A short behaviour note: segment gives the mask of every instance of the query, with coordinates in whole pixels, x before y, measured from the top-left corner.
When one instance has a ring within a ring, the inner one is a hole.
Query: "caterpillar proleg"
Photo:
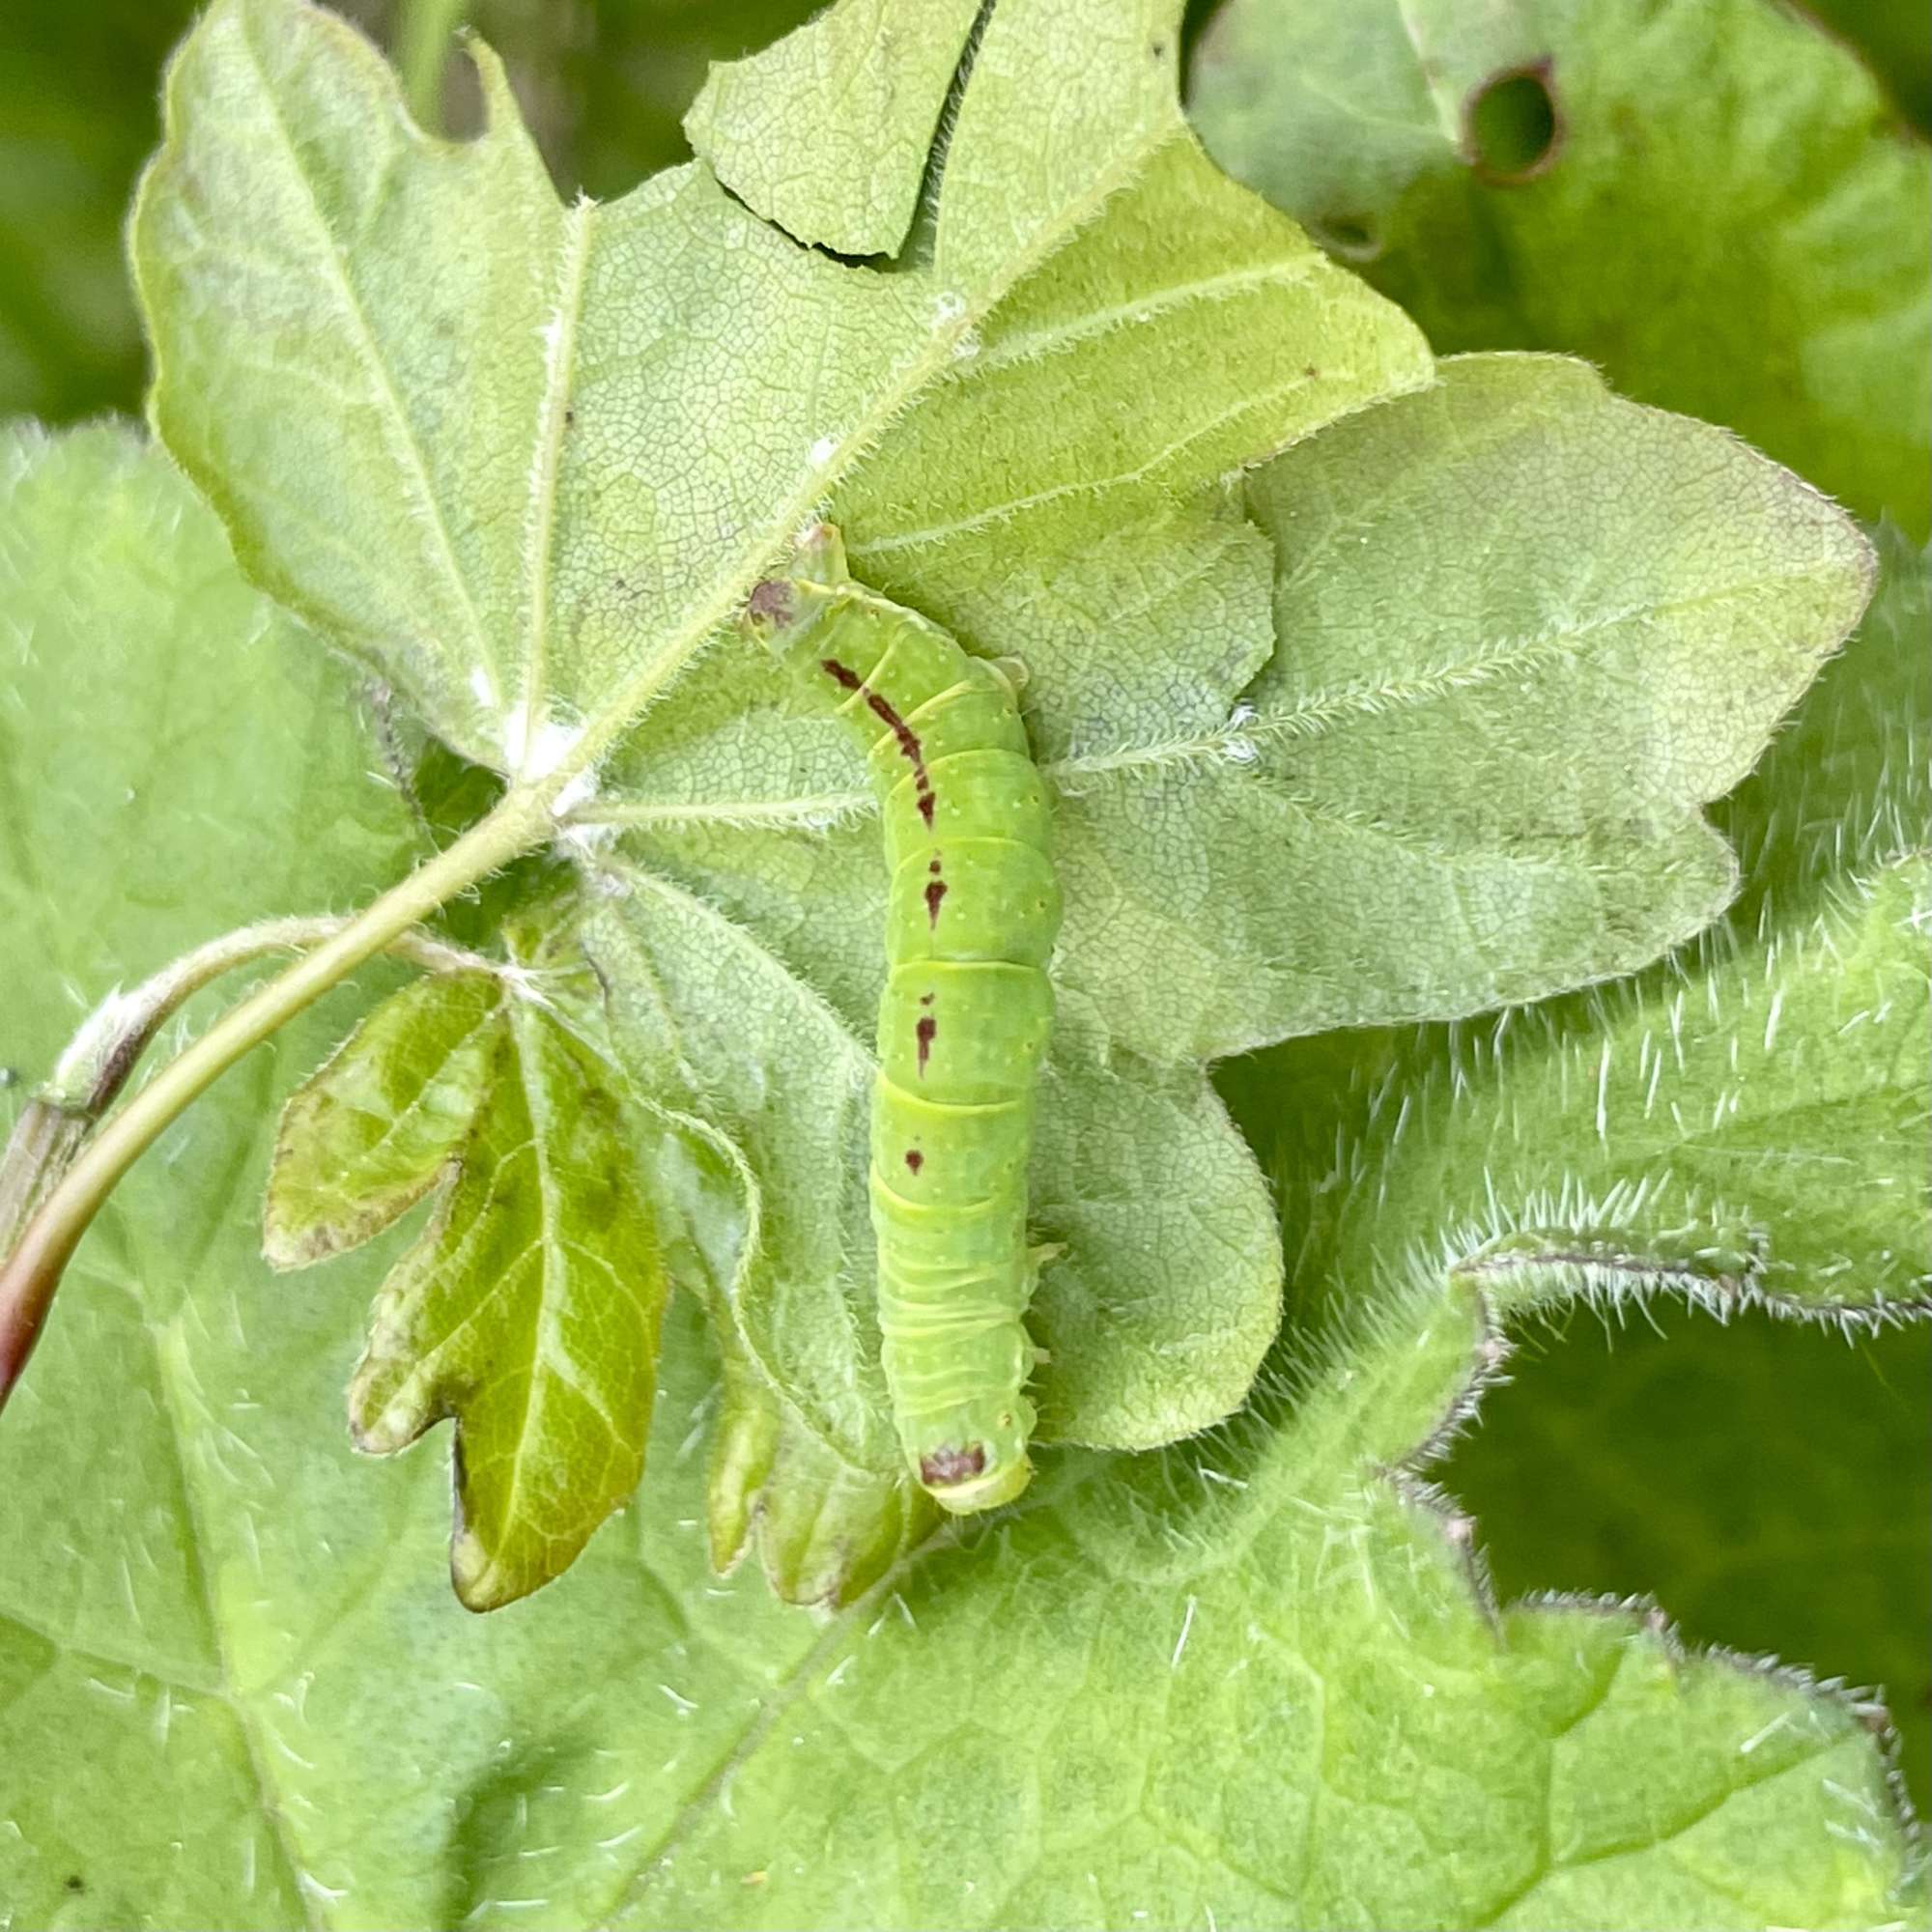
[[[1037,1356],[1022,1322],[1037,1265],[1027,1240],[1027,1179],[1037,1074],[1051,1024],[1052,1000],[1046,968],[1060,923],[1060,895],[1048,852],[1049,806],[1007,677],[932,623],[850,581],[837,531],[820,525],[801,540],[792,574],[758,583],[747,611],[752,629],[864,743],[880,804],[890,885],[886,936],[888,978],[879,1011],[869,1165],[883,1362],[902,1448],[916,1477],[943,1507],[962,1515],[1010,1501],[1031,1478],[1026,1446],[1036,1414],[1023,1390]]]

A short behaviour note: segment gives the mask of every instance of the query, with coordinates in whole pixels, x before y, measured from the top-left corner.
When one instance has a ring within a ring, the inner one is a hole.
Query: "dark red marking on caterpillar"
[[[936,928],[941,903],[946,895],[948,889],[944,881],[935,879],[926,886],[924,894],[930,927]]]
[[[908,1150],[904,1155],[904,1161],[910,1172],[916,1175],[921,1171],[924,1163],[924,1155],[917,1150]]]
[[[922,1482],[927,1485],[947,1485],[960,1482],[981,1474],[985,1466],[985,1450],[980,1443],[963,1448],[945,1447],[929,1454],[921,1459],[920,1473]]]
[[[933,826],[936,799],[924,763],[920,739],[890,701],[868,686],[848,668],[836,659],[821,659],[821,668],[845,691],[865,694],[868,706],[893,734],[902,755],[910,762],[913,770],[917,807],[928,830]]]
[[[930,1007],[934,1001],[934,994],[929,991],[920,996],[919,1004],[923,1007]]]
[[[916,1037],[918,1045],[918,1067],[921,1077],[923,1076],[930,1055],[932,1043],[936,1036],[937,1026],[935,1017],[928,1015],[919,1018],[916,1027]]]

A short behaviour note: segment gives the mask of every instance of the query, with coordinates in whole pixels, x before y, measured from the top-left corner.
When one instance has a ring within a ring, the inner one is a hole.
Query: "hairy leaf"
[[[1552,1333],[1525,1332],[1510,1383],[1486,1399],[1481,1427],[1458,1441],[1440,1480],[1483,1524],[1485,1556],[1497,1592],[1506,1599],[1551,1588],[1658,1597],[1693,1638],[1810,1662],[1868,1691],[1889,1714],[1900,1740],[1898,1769],[1920,1814],[1932,1799],[1932,1664],[1923,1638],[1932,1611],[1932,1415],[1923,1397],[1932,1376],[1932,1323],[1857,1333],[1848,1344],[1758,1311],[1719,1326],[1686,1311],[1654,1306],[1603,1321],[1581,1316]]]
[[[176,1521],[209,1575],[233,1576],[185,1655],[156,1649],[174,1607],[152,1570],[132,1569],[134,1624],[116,1580],[123,1543],[82,1538],[67,1572],[95,1593],[77,1614],[7,1599],[0,1646],[22,1686],[0,1719],[10,1768],[57,1736],[158,1799],[137,1806],[0,1772],[0,1793],[23,1833],[0,1845],[9,1896],[26,1913],[56,1908],[74,1874],[116,1924],[511,1923],[535,1909],[556,1924],[1185,1924],[1211,1909],[1221,1924],[1419,1923],[1871,1926],[1905,1912],[1903,1842],[1876,1745],[1854,1709],[1789,1677],[1684,1654],[1657,1621],[1598,1605],[1482,1613],[1466,1563],[1465,1537],[1386,1476],[1485,1359],[1484,1330],[1467,1299],[1417,1304],[1336,1368],[1271,1444],[1254,1431],[1202,1462],[1095,1465],[993,1531],[922,1554],[823,1632],[772,1606],[757,1580],[712,1580],[698,1540],[611,1528],[531,1617],[468,1622],[424,1572],[440,1528],[440,1470],[419,1460],[380,1515],[353,1505],[363,1485],[341,1449],[317,1444],[363,1283],[350,1260],[314,1300],[265,1295],[239,1227],[220,1251],[226,1283],[266,1312],[243,1346],[218,1323],[199,1326],[178,1426],[197,1516],[183,1525],[156,1459],[128,1495],[157,1526]],[[677,1324],[640,1519],[691,1509],[695,1469],[678,1462],[696,1339]],[[67,1526],[76,1496],[43,1488],[38,1430],[8,1441],[10,1509]],[[169,1849],[175,1800],[199,1804],[191,1867]]]
[[[1483,8],[1442,0],[1229,0],[1200,45],[1191,88],[1194,116],[1216,157],[1318,232],[1418,318],[1441,350],[1528,348],[1582,354],[1634,396],[1725,423],[1869,517],[1887,511],[1922,538],[1932,510],[1932,153],[1899,128],[1883,95],[1855,57],[1790,8],[1753,0],[1519,0]]]
[[[1927,1053],[1922,843],[1931,689],[1924,672],[1927,558],[1883,530],[1884,579],[1866,621],[1722,813],[1750,869],[1739,906],[1695,951],[1622,989],[1508,1016],[1497,1026],[1305,1043],[1228,1069],[1236,1111],[1277,1162],[1300,1320],[1331,1321],[1459,1255],[1462,1274],[1496,1284],[1538,1278],[1533,1257],[1561,1256],[1630,1336],[1605,1361],[1575,1341],[1553,1354],[1535,1337],[1491,1425],[1455,1453],[1445,1479],[1487,1520],[1499,1585],[1658,1591],[1701,1635],[1766,1649],[1880,1687],[1914,1742],[1920,1736],[1922,1513],[1912,1504],[1923,1461],[1922,1336],[1879,1335],[1851,1356],[1820,1340],[1729,1328],[1694,1334],[1680,1316],[1647,1337],[1654,1292],[1685,1295],[1724,1319],[1753,1304],[1864,1328],[1926,1312],[1932,1255],[1925,1195],[1932,1155],[1923,1073]]]
[[[1675,1288],[1720,1309],[1761,1297],[1791,1313],[1864,1321],[1923,1299],[1932,1266],[1926,1233],[1932,1134],[1924,1090],[1927,874],[1922,845],[1932,698],[1922,666],[1928,559],[1891,533],[1881,533],[1886,573],[1873,610],[1754,775],[1722,809],[1752,868],[1734,914],[1690,951],[1630,984],[1465,1028],[1375,1037],[1256,1059],[1229,1071],[1238,1116],[1285,1177],[1284,1209],[1299,1298],[1316,1301],[1340,1283],[1358,1293],[1377,1265],[1405,1274],[1415,1257],[1564,1235],[1612,1272],[1628,1259],[1634,1287],[1676,1267]]]
[[[1499,1587],[1653,1588],[1700,1634],[1804,1660],[1881,1690],[1905,1743],[1901,1769],[1922,1805],[1928,1766],[1924,1648],[1928,1481],[1925,1328],[1855,1330],[1849,1350],[1755,1320],[1718,1329],[1646,1310],[1645,1321],[1624,1321],[1608,1355],[1589,1347],[1595,1323],[1560,1350],[1527,1345],[1539,1356],[1453,1457],[1444,1480],[1488,1522],[1491,1559]],[[1708,951],[1803,928],[1842,899],[1844,875],[1922,844],[1932,791],[1932,686],[1924,657],[1932,559],[1883,529],[1881,588],[1855,640],[1827,669],[1755,774],[1721,809],[1747,868],[1745,894]],[[1809,1164],[1818,1181],[1809,1211],[1841,1241],[1868,1223],[1867,1191],[1894,1198],[1865,1241],[1896,1241],[1889,1272],[1932,1269],[1925,1214],[1911,1204],[1932,1167],[1932,1130],[1922,1118],[1923,1066],[1906,1067],[1889,1115],[1868,1101],[1878,1158],[1868,1171],[1857,1125]]]
[[[1909,1914],[1903,1835],[1861,1714],[1786,1677],[1682,1653],[1651,1620],[1594,1607],[1488,1611],[1467,1572],[1465,1526],[1438,1517],[1390,1471],[1419,1454],[1495,1352],[1468,1278],[1397,1297],[1300,1396],[1207,1449],[1151,1459],[1064,1458],[1014,1516],[905,1555],[875,1594],[820,1627],[773,1604],[761,1580],[710,1574],[696,1432],[716,1401],[717,1362],[674,1303],[640,1506],[611,1520],[535,1613],[469,1619],[435,1575],[448,1521],[443,1458],[417,1451],[376,1492],[331,1425],[383,1253],[352,1252],[291,1289],[265,1274],[252,1214],[267,1117],[260,1091],[231,1082],[195,1112],[109,1210],[0,1433],[0,1893],[22,1919],[174,1928],[399,1924],[1117,1923],[1281,1925],[1338,1922],[1866,1926]],[[291,838],[274,806],[296,772],[277,721],[301,720],[316,756],[333,742],[340,686],[311,697],[329,660],[281,650],[202,729],[209,757],[152,769],[152,827],[99,813],[88,844],[43,817],[0,850],[11,891],[60,867],[68,892],[36,904],[37,930],[116,943],[89,913],[89,881],[124,882],[140,862],[192,879],[213,811],[231,827],[230,891],[260,891],[285,857],[306,902],[353,885],[330,838]],[[704,1284],[727,1280],[745,1237],[728,1165],[677,1138],[652,1179],[696,1253],[669,1258]],[[202,625],[96,623],[76,634],[110,686],[239,646]],[[86,767],[106,797],[147,772],[143,739],[46,707],[46,758]],[[76,558],[112,556],[127,540],[121,497],[80,469],[52,522]],[[13,1012],[43,1053],[70,1020],[58,969],[23,973]],[[210,526],[162,465],[144,470],[173,507],[138,552],[160,597],[175,531]],[[29,629],[88,580],[78,562],[10,598],[9,620]],[[353,753],[310,799],[320,826],[374,794]],[[176,588],[206,615],[232,574],[216,544]],[[328,1037],[329,1015],[301,1022],[283,1064],[299,1066]],[[346,1170],[395,1184],[352,1133]],[[135,970],[103,949],[90,974]]]

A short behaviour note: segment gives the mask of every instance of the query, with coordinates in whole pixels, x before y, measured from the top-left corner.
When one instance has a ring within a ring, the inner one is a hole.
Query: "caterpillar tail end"
[[[752,635],[781,652],[786,642],[813,616],[825,600],[825,593],[850,582],[841,537],[835,526],[818,522],[798,534],[785,574],[767,577],[753,587],[746,604],[743,622]]]
[[[966,1516],[1000,1507],[1012,1501],[1027,1488],[1034,1471],[1030,1461],[1024,1454],[988,1465],[982,1446],[976,1444],[968,1450],[941,1450],[921,1458],[917,1470],[923,1488],[942,1509],[954,1516]]]

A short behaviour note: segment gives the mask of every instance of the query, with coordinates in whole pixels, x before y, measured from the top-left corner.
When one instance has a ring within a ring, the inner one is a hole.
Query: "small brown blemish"
[[[909,1171],[916,1176],[920,1173],[924,1163],[924,1155],[919,1151],[915,1149],[904,1151],[904,1162]]]
[[[754,585],[748,599],[747,611],[753,619],[782,625],[789,621],[793,613],[791,586],[783,580],[767,579]]]
[[[928,883],[923,894],[927,909],[930,928],[936,928],[941,903],[949,891],[943,880],[935,879]]]
[[[1321,373],[1317,365],[1312,364],[1304,365],[1303,375],[1305,379],[1310,381],[1319,380]]]
[[[927,1014],[920,1018],[916,1025],[917,1057],[919,1075],[923,1077],[937,1030],[936,1019]]]
[[[987,1462],[984,1446],[977,1443],[963,1448],[945,1447],[921,1459],[920,1473],[922,1482],[930,1486],[944,1486],[961,1482],[983,1473]]]
[[[929,1007],[933,1006],[935,995],[929,991],[920,996],[919,1004],[923,1007]]]
[[[576,418],[574,408],[566,407],[564,413],[564,422],[566,426],[573,426]]]

